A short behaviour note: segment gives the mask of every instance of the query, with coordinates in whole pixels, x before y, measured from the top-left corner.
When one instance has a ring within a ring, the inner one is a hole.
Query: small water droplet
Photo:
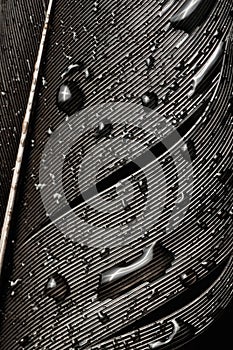
[[[143,106],[151,109],[155,109],[158,105],[158,97],[156,93],[152,92],[148,92],[150,91],[146,92],[146,93],[142,95],[141,100]]]
[[[110,254],[110,248],[106,248],[104,249],[100,252],[101,259],[102,257],[103,259],[108,257]]]
[[[27,335],[23,337],[22,337],[19,342],[20,346],[22,346],[24,348],[29,345],[30,341],[30,337]]]
[[[176,91],[179,89],[179,84],[177,82],[173,82],[171,86],[170,87],[171,90]]]
[[[148,57],[146,60],[146,64],[148,68],[149,69],[153,68],[155,61],[154,57],[152,56]]]
[[[170,100],[170,92],[168,92],[163,96],[162,100],[164,104],[168,104]]]
[[[203,230],[207,230],[208,228],[208,227],[207,223],[200,219],[200,220],[197,221],[197,225]]]
[[[185,272],[181,274],[180,278],[181,282],[184,287],[190,287],[197,282],[197,273],[192,269],[190,269]]]
[[[54,132],[53,131],[51,127],[49,127],[48,131],[47,129],[47,134],[50,135]]]
[[[62,276],[56,273],[57,274],[53,274],[48,280],[45,287],[45,295],[49,297],[54,299],[57,302],[62,302],[70,293],[70,289],[68,284],[65,278]]]
[[[106,324],[109,320],[109,316],[105,313],[102,311],[101,310],[98,314],[98,317],[101,323]]]
[[[179,71],[183,71],[185,68],[185,64],[184,60],[181,60],[180,64],[179,62],[178,65],[174,68]]]
[[[214,157],[213,159],[216,164],[219,164],[221,161],[223,157],[221,153],[219,152],[217,152]]]
[[[68,115],[71,115],[78,111],[83,107],[85,98],[84,99],[84,94],[83,92],[77,83],[78,82],[71,81],[67,81],[60,86],[57,96],[57,104],[59,109]]]
[[[213,260],[206,260],[201,263],[202,267],[208,271],[211,271],[216,265],[215,261]]]

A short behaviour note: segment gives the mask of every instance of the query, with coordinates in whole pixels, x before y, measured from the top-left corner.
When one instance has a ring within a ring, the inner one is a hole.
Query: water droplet
[[[74,73],[79,72],[84,69],[84,63],[80,61],[78,63],[69,65],[67,69],[61,76],[62,79],[72,76]]]
[[[24,348],[29,345],[30,341],[30,337],[27,335],[23,337],[22,337],[19,342],[20,346],[22,346]]]
[[[195,27],[201,24],[206,18],[209,14],[212,8],[215,4],[216,0],[211,0],[213,1],[208,2],[201,0],[187,0],[183,5],[170,19],[171,24],[172,24],[175,29],[180,29],[189,32],[193,31]]]
[[[171,86],[170,87],[171,90],[176,91],[179,89],[179,84],[177,82],[173,82]]]
[[[68,115],[72,115],[83,107],[85,98],[84,99],[84,94],[83,92],[77,83],[78,82],[71,81],[67,81],[60,86],[57,96],[57,104],[59,109]]]
[[[101,139],[105,137],[105,138],[109,137],[113,129],[113,126],[110,121],[106,120],[100,122],[96,130],[95,131],[95,136],[97,140]]]
[[[226,210],[222,209],[218,211],[217,214],[218,218],[222,220],[226,219],[228,216],[228,212]]]
[[[207,223],[200,219],[200,220],[197,221],[197,225],[203,230],[207,230],[208,228],[208,227]]]
[[[197,157],[197,153],[194,141],[191,139],[190,139],[185,142],[185,143],[181,148],[182,154],[184,158],[185,158],[188,162],[190,158],[193,162]]]
[[[216,265],[215,261],[211,260],[206,260],[201,263],[202,267],[208,271],[211,271]]]
[[[98,313],[98,317],[101,323],[106,324],[109,320],[109,316],[105,313],[101,311]]]
[[[45,287],[45,295],[49,297],[54,299],[57,302],[62,302],[70,293],[70,289],[68,284],[65,278],[62,276],[56,273],[57,274],[53,274],[48,280]]]
[[[168,92],[163,96],[162,100],[164,104],[165,104],[169,103],[170,99],[170,92]]]
[[[232,183],[233,176],[232,176],[233,174],[231,169],[229,168],[224,170],[223,170],[220,172],[216,174],[216,176],[218,179],[222,184],[226,184],[230,179]]]
[[[190,269],[188,270],[181,275],[180,278],[181,282],[184,287],[190,287],[197,282],[197,273],[192,269]]]
[[[90,68],[86,68],[84,71],[84,75],[86,80],[88,80],[92,79],[93,75],[92,70],[91,72]]]
[[[217,152],[214,157],[214,159],[213,159],[216,164],[219,164],[221,161],[223,157],[221,153],[219,152]]]
[[[110,254],[110,249],[108,248],[106,248],[104,249],[100,252],[101,259],[102,257],[103,259],[108,257]]]
[[[181,60],[181,62],[177,64],[178,65],[174,68],[179,71],[183,71],[185,68],[185,61],[184,60]]]
[[[156,93],[152,92],[148,92],[150,91],[146,92],[146,93],[142,95],[141,100],[143,106],[151,109],[155,109],[158,105],[158,97]]]
[[[155,60],[153,56],[151,56],[146,59],[146,64],[148,68],[149,69],[150,69],[154,66]]]
[[[48,130],[47,129],[47,134],[50,135],[53,133],[53,130],[50,126]]]

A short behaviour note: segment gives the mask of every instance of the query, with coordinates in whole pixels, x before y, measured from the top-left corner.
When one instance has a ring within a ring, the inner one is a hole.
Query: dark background
[[[223,349],[223,350],[232,348],[229,344],[232,344],[233,329],[232,324],[233,326],[233,301],[231,303],[222,315],[201,335],[191,342],[179,349],[182,350],[203,350],[207,349],[214,350]]]

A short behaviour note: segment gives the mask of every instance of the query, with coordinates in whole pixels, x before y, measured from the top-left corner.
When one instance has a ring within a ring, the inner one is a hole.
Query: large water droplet
[[[182,274],[181,274],[180,278],[181,282],[182,283],[184,287],[190,287],[197,282],[197,273],[192,269],[190,269],[188,270]]]
[[[154,92],[149,92],[150,91],[146,92],[146,93],[142,95],[141,99],[142,103],[143,106],[151,109],[155,109],[158,105],[158,97],[156,93]]]
[[[71,81],[67,81],[61,85],[58,91],[57,98],[57,104],[59,109],[68,115],[71,115],[78,111],[83,107],[85,98],[84,99],[84,94],[82,90],[79,86],[77,82]]]
[[[184,60],[181,60],[181,62],[179,62],[175,68],[177,71],[183,71],[185,68],[185,64]]]
[[[64,277],[56,273],[57,274],[53,274],[48,280],[45,287],[45,295],[49,297],[54,299],[57,302],[62,302],[70,293],[70,289],[68,283]]]

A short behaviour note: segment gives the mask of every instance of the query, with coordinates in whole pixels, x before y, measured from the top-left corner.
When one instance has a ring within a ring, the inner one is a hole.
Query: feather
[[[51,13],[54,0],[50,0],[48,6],[47,10],[38,53],[34,69],[33,77],[26,111],[22,126],[20,141],[15,165],[12,180],[8,201],[4,220],[1,233],[0,246],[0,272],[1,274],[4,258],[10,227],[15,201],[19,181],[22,162],[25,150],[25,145],[28,133],[28,129],[32,112],[32,108],[34,101],[35,97],[35,93],[38,81],[39,73],[41,65],[43,54],[48,29]]]

